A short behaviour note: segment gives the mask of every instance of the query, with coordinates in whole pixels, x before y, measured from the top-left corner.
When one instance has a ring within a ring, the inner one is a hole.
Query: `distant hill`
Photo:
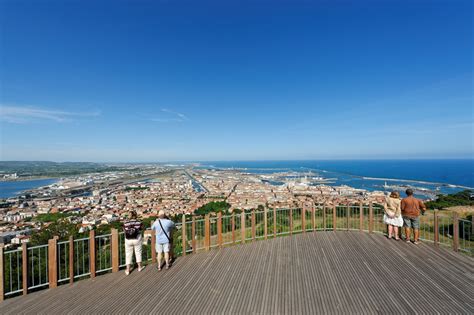
[[[117,167],[111,167],[104,164],[89,162],[65,162],[35,161],[0,161],[0,174],[9,174],[16,173],[20,177],[49,176],[54,177],[58,176],[75,175],[92,172],[97,172],[112,171],[118,169]]]

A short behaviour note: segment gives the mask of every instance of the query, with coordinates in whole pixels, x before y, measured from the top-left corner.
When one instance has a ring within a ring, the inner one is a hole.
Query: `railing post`
[[[268,211],[267,207],[264,207],[264,239],[267,240],[268,228],[268,219],[267,217]]]
[[[459,249],[459,216],[457,212],[453,212],[453,249],[454,251],[458,251]]]
[[[277,216],[276,205],[273,209],[273,237],[276,238],[277,230]]]
[[[312,214],[311,212],[311,218],[312,230],[314,231],[316,230],[315,223],[315,213],[316,211],[315,206],[313,201],[312,200],[311,210]]]
[[[245,227],[245,210],[242,210],[241,215],[241,243],[244,244],[245,244],[245,233],[246,235]]]
[[[192,238],[192,252],[195,253],[196,253],[196,239],[195,234],[196,236],[195,229],[195,218],[193,214],[192,219],[192,224],[191,228]]]
[[[156,243],[156,234],[154,230],[152,230],[151,237],[152,256],[152,263],[156,263],[157,261]]]
[[[218,244],[219,248],[222,248],[222,212],[220,212],[218,213],[217,226],[218,240]]]
[[[231,216],[231,221],[232,237],[232,242],[234,245],[236,241],[235,232],[235,213],[233,212]]]
[[[306,205],[307,204],[303,203],[302,212],[302,232],[305,233],[306,231]]]
[[[293,211],[291,207],[289,210],[289,215],[290,235],[292,235],[293,231]]]
[[[0,302],[4,300],[4,268],[4,245],[2,242],[0,245]]]
[[[69,239],[69,278],[69,282],[71,285],[74,281],[74,243],[73,236],[70,236]]]
[[[23,291],[23,295],[27,295],[28,293],[28,249],[26,243],[22,243],[24,244],[21,244],[21,267],[22,275]]]
[[[326,231],[327,227],[326,216],[326,203],[324,203],[323,206],[323,213],[322,211],[323,217],[323,231]]]
[[[333,208],[333,231],[336,231],[337,225],[337,217],[336,206],[334,203]]]
[[[186,256],[187,239],[186,230],[186,221],[185,214],[183,214],[182,217],[182,256]]]
[[[205,217],[205,247],[206,251],[209,251],[210,249],[210,218],[209,214],[206,214]]]
[[[48,274],[49,288],[56,288],[57,286],[57,240],[58,239],[54,238],[48,241]]]
[[[255,241],[256,237],[256,221],[255,210],[253,209],[251,213],[251,229],[252,237],[252,241]]]
[[[439,245],[439,231],[438,210],[434,210],[434,245],[437,246]]]
[[[119,270],[119,239],[118,230],[112,227],[111,232],[111,239],[112,259],[112,272],[118,272]]]
[[[347,218],[346,225],[347,229],[345,230],[349,231],[350,229],[349,225],[350,221],[350,204],[348,204],[347,207],[346,220]]]
[[[471,240],[474,236],[474,214],[472,215],[471,216],[471,232],[470,234]],[[472,253],[472,248],[471,250],[471,255]]]
[[[362,232],[363,230],[364,216],[364,212],[363,203],[364,202],[360,201],[359,208],[359,231]]]
[[[89,246],[90,252],[89,256],[90,270],[90,274],[91,278],[94,278],[96,275],[96,271],[95,246],[95,232],[94,230],[90,230],[89,237]]]
[[[28,244],[24,243],[22,245],[22,277],[23,291],[23,295],[26,295],[28,292],[28,260],[27,245]]]
[[[370,201],[369,206],[369,233],[373,233],[373,222],[374,224],[373,218],[374,220],[373,215],[373,206],[372,201]]]

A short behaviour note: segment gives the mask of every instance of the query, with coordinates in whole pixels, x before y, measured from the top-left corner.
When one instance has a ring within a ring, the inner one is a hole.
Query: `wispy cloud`
[[[43,121],[66,122],[83,117],[95,117],[100,115],[100,111],[88,112],[71,112],[58,110],[54,110],[36,107],[26,106],[18,106],[0,105],[0,121],[3,121],[11,123],[26,123],[38,121]]]
[[[170,122],[182,122],[189,121],[189,119],[185,114],[164,108],[162,110],[161,108],[162,115],[159,117],[150,119],[151,121],[163,123]]]

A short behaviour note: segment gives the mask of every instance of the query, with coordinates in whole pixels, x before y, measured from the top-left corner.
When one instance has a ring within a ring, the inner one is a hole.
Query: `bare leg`
[[[405,230],[406,241],[409,242],[410,240],[410,234],[411,232],[409,227],[406,227]]]
[[[393,227],[392,225],[388,225],[388,236],[389,240],[391,237],[392,239]]]
[[[417,243],[419,242],[419,231],[418,229],[414,229],[414,242]]]
[[[162,256],[161,253],[157,253],[157,254],[158,270],[162,270],[161,269]]]
[[[398,226],[393,226],[394,233],[396,241],[397,240],[399,240],[399,233]]]
[[[169,256],[170,256],[168,252],[165,252],[164,255],[167,269],[169,266]]]

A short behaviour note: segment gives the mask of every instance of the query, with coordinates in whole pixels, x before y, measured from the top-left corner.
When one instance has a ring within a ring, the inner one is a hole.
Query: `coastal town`
[[[225,169],[220,170],[177,166],[146,166],[134,171],[108,172],[97,174],[86,174],[62,179],[50,185],[29,191],[3,200],[0,210],[0,229],[1,241],[7,246],[28,242],[31,234],[38,230],[47,228],[49,222],[35,219],[39,216],[50,214],[64,214],[66,219],[80,227],[83,232],[101,225],[106,225],[122,220],[132,208],[143,218],[154,217],[159,210],[163,210],[171,217],[180,214],[192,214],[202,206],[215,201],[224,201],[231,206],[228,211],[258,209],[262,207],[273,208],[299,208],[305,203],[336,205],[337,204],[380,202],[384,199],[384,191],[368,191],[347,186],[331,186],[325,183],[325,179],[312,173],[284,172],[268,174],[256,174],[239,170]]]

